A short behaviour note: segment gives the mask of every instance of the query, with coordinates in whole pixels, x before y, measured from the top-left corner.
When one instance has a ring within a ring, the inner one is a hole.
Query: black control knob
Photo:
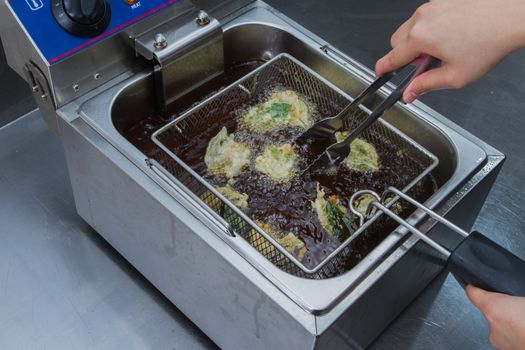
[[[104,32],[110,22],[111,16],[111,9],[107,0],[52,0],[52,9],[53,15],[60,26],[73,35],[81,37],[94,37]]]

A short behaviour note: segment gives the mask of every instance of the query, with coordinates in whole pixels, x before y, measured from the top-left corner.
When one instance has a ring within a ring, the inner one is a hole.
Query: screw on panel
[[[196,20],[196,23],[200,26],[204,26],[210,23],[210,21],[211,21],[209,16],[205,11],[201,10],[198,13]]]
[[[101,76],[100,73],[95,73],[93,77],[94,77],[95,80],[99,80]]]
[[[80,86],[78,84],[74,84],[76,85],[73,85],[73,89],[76,93],[77,92],[80,90]]]
[[[159,33],[155,35],[155,37],[153,45],[155,49],[160,50],[164,49],[167,45],[167,41],[165,37],[162,33]]]

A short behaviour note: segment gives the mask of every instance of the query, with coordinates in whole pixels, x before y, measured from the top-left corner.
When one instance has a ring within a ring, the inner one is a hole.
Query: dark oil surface
[[[209,140],[225,126],[229,133],[236,133],[236,140],[244,142],[249,140],[253,159],[260,153],[266,144],[274,144],[291,143],[299,157],[297,174],[289,183],[281,184],[273,182],[255,170],[252,162],[250,169],[237,176],[232,187],[240,192],[249,194],[248,207],[245,211],[252,220],[269,223],[280,232],[285,233],[292,232],[305,243],[307,250],[303,263],[310,268],[314,267],[341,244],[339,237],[333,237],[324,231],[312,206],[317,194],[316,187],[319,182],[327,197],[335,194],[343,206],[348,207],[348,198],[358,190],[369,189],[381,194],[387,186],[404,187],[424,169],[412,169],[399,161],[398,149],[388,142],[374,143],[380,159],[380,171],[363,173],[350,169],[342,163],[329,175],[300,176],[301,171],[334,140],[293,142],[303,130],[291,127],[281,131],[259,135],[251,134],[244,129],[239,121],[239,117],[247,106],[239,106],[232,102],[233,107],[214,109],[214,116],[205,128],[185,129],[184,134],[186,141],[181,145],[179,140],[163,140],[164,144],[193,169],[214,186],[225,185],[228,180],[208,173],[204,158]],[[337,268],[343,271],[351,268],[398,226],[394,222],[384,216],[361,236],[353,242],[343,261]],[[166,119],[151,114],[126,130],[124,136],[148,156],[155,158],[159,148],[151,141],[151,134],[166,123]],[[257,66],[258,62],[237,69],[235,73],[224,77],[209,86],[210,92],[236,80]],[[422,202],[434,192],[434,182],[428,177],[409,193]],[[414,209],[403,205],[401,216],[407,216]],[[327,117],[318,111],[314,111],[315,120]],[[179,108],[181,112],[191,106],[189,102]]]
[[[158,146],[155,145],[151,138],[152,134],[166,124],[188,109],[193,105],[208,96],[238,80],[264,63],[264,61],[251,61],[238,64],[231,67],[223,74],[209,82],[204,86],[193,91],[169,107],[168,112],[163,115],[151,113],[143,115],[139,120],[127,125],[120,126],[119,130],[124,137],[141,151],[148,157],[154,157],[158,150]],[[127,113],[134,113],[134,111],[130,111]]]

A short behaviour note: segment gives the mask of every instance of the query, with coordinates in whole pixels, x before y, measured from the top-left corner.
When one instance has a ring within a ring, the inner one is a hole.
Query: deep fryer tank
[[[301,26],[259,1],[230,2],[194,1],[199,7],[208,10],[213,28],[195,32],[194,20],[198,12],[189,1],[180,1],[151,17],[57,63],[44,60],[28,38],[7,2],[2,1],[2,34],[19,38],[20,45],[6,45],[11,65],[21,74],[29,68],[28,82],[42,89],[47,82],[51,105],[37,93],[41,108],[47,108],[48,123],[55,126],[64,145],[78,213],[168,298],[222,348],[245,348],[340,349],[365,347],[404,309],[442,268],[442,263],[432,250],[400,229],[389,234],[356,266],[340,276],[323,280],[310,280],[294,276],[279,269],[240,237],[232,236],[223,221],[207,212],[202,203],[189,196],[181,182],[167,175],[166,169],[148,160],[155,144],[147,139],[140,144],[126,138],[130,129],[160,114],[168,117],[181,115],[206,97],[253,70],[257,66],[242,63],[264,61],[285,53],[297,60],[349,96],[354,96],[374,77],[371,72]],[[420,103],[408,106],[398,105],[385,115],[384,119],[437,157],[440,162],[432,171],[438,191],[425,203],[464,227],[472,225],[504,159],[502,154]],[[460,238],[428,221],[422,222],[416,211],[409,220],[423,231],[452,249]],[[151,49],[160,31],[172,46],[164,55]],[[102,52],[111,57],[110,64],[102,65],[96,56]],[[372,108],[392,87],[380,91],[368,107]],[[172,36],[173,28],[184,28],[184,35]],[[101,67],[106,69],[95,79]]]

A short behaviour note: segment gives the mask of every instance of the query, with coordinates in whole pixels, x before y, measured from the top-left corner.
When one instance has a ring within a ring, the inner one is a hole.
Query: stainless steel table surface
[[[0,349],[212,349],[216,346],[76,214],[60,140],[45,127],[38,110],[0,129]],[[484,79],[460,91],[436,92],[423,97],[424,102],[508,155],[508,159],[474,227],[521,256],[525,256],[525,166],[525,105],[524,52],[518,52],[507,59]],[[452,277],[442,274],[383,332],[371,349],[490,349],[485,322]],[[388,47],[389,34],[415,9],[420,1],[299,1],[268,0],[271,4],[360,61],[372,67],[375,61]]]

